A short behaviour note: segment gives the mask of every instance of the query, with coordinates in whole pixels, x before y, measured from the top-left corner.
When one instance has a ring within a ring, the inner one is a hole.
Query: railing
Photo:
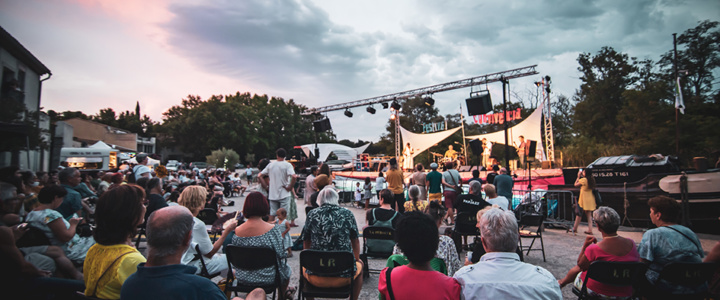
[[[547,213],[547,217],[544,223],[547,226],[567,229],[571,227],[575,216],[572,207],[575,196],[571,191],[557,190],[532,190],[513,190],[512,208],[515,209],[521,204],[524,206],[519,209],[526,211],[530,210],[536,212],[540,212]]]

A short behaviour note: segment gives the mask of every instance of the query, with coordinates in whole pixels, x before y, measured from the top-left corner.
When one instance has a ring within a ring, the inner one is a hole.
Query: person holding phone
[[[595,187],[595,181],[593,176],[588,171],[590,170],[579,169],[578,176],[574,184],[576,187],[580,187],[580,191],[577,204],[575,222],[572,230],[573,234],[577,233],[577,230],[581,221],[583,214],[587,216],[588,228],[584,233],[589,235],[593,235],[593,221],[592,214],[597,205],[593,194],[593,190]]]

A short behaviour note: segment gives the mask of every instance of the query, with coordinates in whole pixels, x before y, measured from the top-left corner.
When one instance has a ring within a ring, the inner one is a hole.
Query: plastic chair
[[[519,232],[519,248],[523,251],[527,250],[526,255],[529,255],[530,251],[542,251],[544,263],[546,260],[544,248],[544,243],[542,238],[543,224],[545,218],[545,214],[528,214],[523,216],[517,223],[521,226]],[[536,239],[540,238],[541,249],[532,249]],[[532,239],[532,240],[529,246],[525,247],[521,244],[523,239]],[[535,227],[538,228],[534,231],[527,230],[523,229],[527,226]]]
[[[354,282],[355,259],[351,252],[339,251],[304,250],[300,252],[300,263],[299,292],[298,299],[304,299],[305,297],[326,298],[348,298],[352,293],[352,289]],[[343,275],[349,276],[350,281],[347,286],[331,288],[322,288],[314,286],[305,279],[303,268],[308,271],[317,276],[336,277]]]
[[[385,259],[393,255],[393,251],[392,247],[389,247],[389,251],[382,251],[372,250],[368,248],[368,240],[388,241],[394,245],[394,229],[385,227],[368,226],[363,231],[363,250],[360,257],[364,265],[363,268],[363,274],[364,278],[368,278],[371,272],[380,274],[381,269],[369,269],[368,257],[379,258]]]
[[[264,286],[248,285],[244,285],[237,283],[233,286],[234,276],[232,271],[228,271],[227,278],[227,282],[225,286],[225,292],[232,291],[237,295],[237,292],[249,293],[254,289],[258,287],[262,288],[267,294],[273,293],[272,299],[275,299],[276,291],[282,284],[279,267],[279,261],[275,250],[269,247],[249,247],[243,246],[229,245],[226,249],[226,257],[229,265],[238,269],[246,271],[253,271],[263,269],[270,267],[274,267],[275,271],[275,279],[273,283]]]
[[[621,262],[593,261],[587,271],[585,279],[580,290],[573,285],[572,292],[579,297],[577,299],[591,299],[591,297],[588,293],[587,288],[587,284],[590,279],[601,283],[618,287],[622,287],[633,286],[637,281],[639,277],[644,275],[646,268],[645,264],[638,262]]]
[[[719,264],[717,263],[701,263],[679,262],[673,262],[664,266],[658,277],[658,282],[662,280],[669,285],[686,287],[690,290],[696,290],[692,293],[674,294],[670,291],[666,291],[659,287],[655,286],[641,291],[641,295],[649,299],[661,298],[668,299],[703,299],[710,296],[707,288],[707,284],[712,277]]]
[[[476,226],[477,222],[476,213],[464,212],[460,212],[457,214],[455,227],[453,228],[453,232],[455,236],[459,236],[463,239],[462,248],[467,249],[468,246],[467,239],[468,236],[475,236],[477,237],[481,235],[480,231]]]

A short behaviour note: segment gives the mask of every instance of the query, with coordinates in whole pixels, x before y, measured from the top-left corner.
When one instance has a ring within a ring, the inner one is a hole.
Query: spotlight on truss
[[[396,101],[393,101],[391,105],[391,106],[394,110],[399,111],[401,109],[401,105]]]
[[[370,113],[370,114],[374,114],[376,113],[376,109],[374,107],[370,106],[369,105],[366,109],[366,111]]]
[[[388,109],[389,105],[387,102],[386,102],[382,103],[383,110],[384,109]]]
[[[347,110],[343,113],[348,117],[351,118],[353,117],[353,113],[351,111]]]
[[[426,105],[429,106],[433,106],[435,102],[435,101],[431,96],[427,96],[424,100]]]

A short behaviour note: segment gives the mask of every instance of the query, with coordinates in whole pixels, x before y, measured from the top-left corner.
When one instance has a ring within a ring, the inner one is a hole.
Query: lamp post
[[[505,164],[509,171],[509,161],[510,155],[509,146],[508,127],[508,123],[506,119],[507,113],[506,85],[510,82],[503,76],[501,76],[500,81],[502,82],[503,94],[503,118],[505,142]]]

